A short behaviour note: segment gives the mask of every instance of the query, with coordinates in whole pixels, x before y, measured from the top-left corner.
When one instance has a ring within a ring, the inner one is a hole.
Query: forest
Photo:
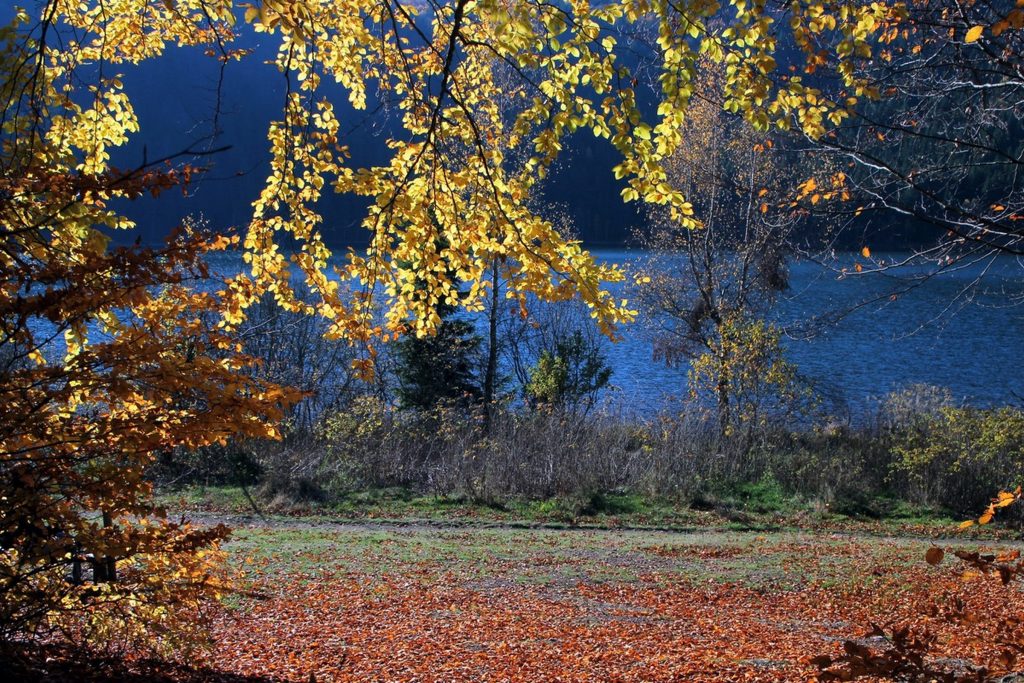
[[[1022,517],[1024,273],[1024,64],[1021,2],[814,0],[408,0],[37,0],[0,15],[0,669],[10,681],[938,681],[952,683],[1024,680]]]

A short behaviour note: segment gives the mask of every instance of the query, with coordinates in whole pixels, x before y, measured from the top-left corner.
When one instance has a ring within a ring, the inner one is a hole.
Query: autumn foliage
[[[138,645],[173,652],[200,640],[189,624],[224,587],[219,544],[227,529],[169,521],[154,505],[145,469],[161,453],[252,437],[273,438],[294,392],[257,378],[233,335],[249,307],[269,293],[286,309],[326,318],[328,335],[366,349],[353,367],[364,379],[373,371],[374,342],[436,332],[446,305],[482,311],[499,279],[522,311],[531,297],[553,302],[579,297],[609,336],[636,313],[606,287],[625,278],[620,269],[599,263],[529,201],[557,163],[567,137],[583,131],[608,141],[623,157],[613,172],[623,185],[622,199],[662,206],[672,221],[689,231],[702,225],[682,191],[668,182],[666,165],[684,143],[681,131],[694,91],[694,66],[701,55],[724,65],[720,105],[761,131],[772,126],[820,138],[881,92],[857,67],[877,56],[875,46],[896,40],[908,7],[877,2],[792,2],[782,29],[772,2],[544,2],[535,0],[419,3],[381,1],[48,0],[34,18],[21,10],[0,37],[0,642],[60,637],[97,646]],[[235,40],[244,33],[268,39],[289,88],[279,117],[267,127],[269,174],[238,240],[185,226],[162,246],[111,247],[112,235],[136,227],[122,210],[130,200],[186,187],[196,172],[197,149],[120,168],[112,160],[140,127],[120,73],[176,47],[198,47],[225,65],[249,55]],[[455,621],[459,629],[477,623],[503,634],[491,644],[515,655],[509,641],[531,637],[535,654],[548,655],[543,611],[572,615],[571,604],[520,595],[521,630],[495,616],[494,605],[469,593],[398,586],[396,614],[376,613],[351,584],[305,594],[307,604],[330,605],[340,620],[371,614],[415,631],[438,614],[447,595],[468,603],[480,619]],[[368,168],[352,165],[340,116],[321,86],[335,80],[356,111],[386,101],[400,132],[387,136],[385,162]],[[332,267],[318,206],[329,190],[365,199],[368,250]],[[655,101],[645,105],[623,56],[636,50],[629,33],[639,25],[651,29]],[[592,630],[564,620],[574,653],[628,680],[629,659],[594,649]],[[210,283],[204,256],[239,243],[247,271],[220,283]],[[651,591],[637,598],[657,613],[690,609],[688,594]],[[641,648],[666,647],[620,624],[599,633],[601,640]],[[748,625],[757,610],[753,596],[735,591],[722,600]],[[697,671],[677,656],[659,672],[668,681]],[[544,663],[522,655],[520,673],[550,677]],[[836,88],[828,91],[799,76],[827,70]],[[721,641],[700,647],[703,667],[712,665]],[[801,188],[813,205],[830,196],[805,183]],[[312,298],[297,298],[291,275],[300,274]],[[374,672],[366,654],[351,659],[356,673]],[[999,32],[1020,26],[1016,10],[1002,17]],[[964,43],[987,43],[984,29],[971,28]],[[919,643],[906,633],[895,639],[910,653]],[[703,627],[720,612],[718,605],[694,620]],[[613,591],[586,589],[611,599]]]
[[[204,660],[239,675],[267,675],[283,681],[329,680],[450,681],[506,680],[625,681],[783,681],[842,680],[840,660],[850,653],[877,664],[863,680],[901,680],[897,666],[907,672],[916,660],[940,682],[949,671],[967,680],[991,680],[1008,671],[1000,648],[978,619],[1011,617],[1021,606],[1021,597],[990,580],[964,585],[954,565],[930,566],[921,559],[925,545],[918,541],[807,534],[759,536],[754,533],[675,535],[646,532],[392,528],[332,528],[327,525],[314,528],[248,529],[249,543],[275,538],[284,545],[280,554],[260,542],[245,565],[255,598],[215,619],[220,652]],[[937,598],[961,611],[931,611]],[[817,667],[827,659],[836,676],[827,676]],[[884,670],[882,660],[898,663]]]
[[[166,653],[203,638],[191,625],[205,600],[223,589],[218,543],[227,535],[224,526],[202,529],[168,520],[153,504],[145,469],[158,453],[248,436],[271,437],[293,392],[251,379],[246,373],[253,361],[237,353],[234,340],[216,326],[223,309],[223,297],[194,286],[207,277],[204,255],[233,241],[183,228],[162,247],[109,247],[106,229],[127,228],[131,223],[108,208],[109,203],[161,192],[186,182],[191,170],[185,166],[118,170],[109,165],[107,147],[121,142],[134,125],[129,106],[116,93],[96,91],[91,106],[79,106],[60,85],[61,69],[50,62],[53,54],[37,54],[14,25],[0,34],[5,96],[3,148],[0,154],[0,437],[0,642],[55,636],[106,647],[138,645]]]
[[[944,683],[982,683],[1016,676],[1024,654],[1024,623],[1017,609],[1007,608],[1019,595],[1014,586],[1024,574],[1024,563],[1019,549],[1003,549],[995,551],[957,549],[952,551],[962,573],[951,572],[934,588],[932,596],[918,600],[916,613],[898,615],[894,609],[884,616],[893,624],[887,629],[873,623],[864,637],[878,639],[872,648],[862,640],[845,640],[840,656],[821,655],[806,659],[820,670],[820,681],[829,681],[880,678],[884,680],[926,680]],[[948,644],[939,630],[951,627],[960,631],[961,647],[984,648],[988,654],[983,661],[955,667],[944,666],[937,654]],[[998,510],[1010,506],[1019,500],[1021,492],[1019,488],[1012,492],[1000,491],[977,520],[966,520],[960,530],[990,523]],[[940,567],[948,555],[944,548],[933,544],[922,558],[933,567]]]
[[[175,620],[191,618],[200,598],[220,591],[217,544],[226,534],[226,528],[200,529],[166,520],[153,506],[145,469],[158,453],[178,448],[195,448],[236,436],[272,436],[289,393],[245,377],[248,360],[232,352],[233,342],[208,325],[217,304],[214,296],[188,291],[182,279],[203,274],[199,259],[206,245],[195,236],[181,236],[164,249],[119,249],[99,254],[79,254],[80,264],[63,262],[53,234],[31,233],[33,256],[6,248],[0,318],[9,323],[0,373],[0,433],[2,440],[0,479],[0,637],[6,640],[25,633],[40,635],[55,629],[99,643],[126,637],[163,649],[178,645]],[[64,358],[46,358],[55,335],[64,336]]]

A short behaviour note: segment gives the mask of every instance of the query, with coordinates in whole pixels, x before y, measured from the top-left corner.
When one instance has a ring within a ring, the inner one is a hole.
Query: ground
[[[877,625],[889,636],[902,625],[913,625],[913,635],[932,640],[925,659],[937,670],[959,673],[998,661],[995,626],[1013,624],[1024,605],[1018,582],[1005,586],[994,576],[975,575],[949,552],[936,566],[926,562],[926,552],[938,547],[1009,552],[1021,547],[1018,530],[986,528],[960,532],[952,519],[906,515],[885,520],[860,519],[779,506],[753,497],[727,509],[699,511],[617,497],[583,501],[553,501],[496,509],[440,499],[360,500],[351,509],[314,511],[290,508],[287,515],[252,509],[246,496],[211,502],[205,494],[165,501],[200,525],[225,523],[235,530],[226,548],[237,587],[214,612],[212,649],[179,663],[89,658],[85,665],[65,653],[46,654],[46,666],[32,665],[29,680],[116,680],[137,683],[299,683],[341,681],[433,682],[468,681],[808,681],[822,674],[812,659],[869,647],[874,654],[892,649],[885,639],[867,634]]]
[[[702,530],[688,532],[600,529],[566,529],[329,522],[303,519],[227,518],[237,529],[228,547],[246,590],[231,597],[215,622],[216,647],[201,664],[247,681],[807,681],[818,670],[807,661],[813,655],[840,653],[844,639],[861,638],[873,623],[926,625],[938,635],[933,660],[953,669],[994,656],[994,649],[977,639],[968,621],[936,618],[933,605],[945,602],[944,590],[962,591],[967,609],[1014,612],[1024,605],[1019,591],[984,577],[964,583],[954,559],[932,568],[923,559],[933,540],[917,537],[883,537],[831,532]]]

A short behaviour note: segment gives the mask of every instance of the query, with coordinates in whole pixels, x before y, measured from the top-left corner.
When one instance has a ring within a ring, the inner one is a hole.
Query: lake
[[[836,267],[846,265],[852,273],[845,276],[810,261],[790,262],[790,290],[781,298],[772,316],[784,328],[800,331],[807,321],[848,311],[834,324],[820,326],[815,335],[793,334],[784,339],[786,352],[802,373],[833,398],[841,399],[855,419],[874,407],[879,399],[893,390],[919,382],[948,388],[957,401],[985,406],[1024,402],[1024,365],[1021,354],[1024,331],[1024,263],[1008,257],[989,264],[979,287],[969,287],[982,271],[978,266],[944,273],[892,298],[891,293],[904,289],[926,270],[910,267],[887,273],[853,273],[855,254],[837,256]],[[686,367],[671,368],[653,360],[651,336],[638,324],[621,328],[622,342],[604,344],[615,389],[605,397],[613,408],[627,413],[652,414],[672,399],[686,396]],[[628,267],[649,257],[642,251],[594,250],[599,260]],[[222,274],[237,272],[244,266],[238,253],[213,254],[211,268]],[[876,253],[873,260],[891,262],[906,255]]]
[[[877,399],[899,388],[916,382],[947,387],[957,400],[983,405],[1024,402],[1022,343],[1024,339],[1024,264],[1014,258],[1001,258],[987,268],[978,287],[969,287],[982,273],[981,265],[940,274],[892,299],[890,293],[904,289],[926,271],[920,267],[907,267],[885,273],[855,273],[855,255],[839,255],[836,266],[846,265],[851,273],[845,276],[810,261],[790,262],[790,291],[780,300],[775,317],[781,325],[799,327],[801,322],[845,311],[862,302],[867,302],[832,325],[823,325],[812,338],[785,338],[786,352],[802,373],[824,389],[845,399],[855,412],[871,407]],[[607,348],[623,407],[649,406],[685,393],[686,368],[674,370],[653,362],[651,344],[647,336],[626,328],[623,341]],[[642,252],[595,251],[601,260],[626,266],[645,256]],[[907,255],[903,254],[874,254],[873,261],[891,263]]]

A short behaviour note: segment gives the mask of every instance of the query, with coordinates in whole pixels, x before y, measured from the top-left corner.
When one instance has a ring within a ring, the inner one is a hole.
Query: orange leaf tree
[[[144,470],[156,454],[178,448],[196,448],[234,436],[271,436],[293,392],[249,377],[250,360],[235,352],[235,343],[215,324],[222,316],[222,299],[191,284],[206,276],[203,254],[232,242],[224,237],[209,239],[183,228],[162,247],[109,248],[103,228],[127,227],[127,222],[107,207],[112,199],[130,199],[180,184],[189,171],[184,167],[141,168],[123,172],[108,166],[106,148],[123,140],[135,123],[129,107],[113,93],[99,93],[86,107],[67,97],[51,71],[41,67],[41,53],[12,26],[0,33],[4,127],[0,163],[0,591],[0,642],[55,633],[104,644],[142,643],[160,650],[176,649],[194,639],[188,624],[207,598],[222,589],[218,546],[226,528],[200,529],[166,520],[154,504]]]

